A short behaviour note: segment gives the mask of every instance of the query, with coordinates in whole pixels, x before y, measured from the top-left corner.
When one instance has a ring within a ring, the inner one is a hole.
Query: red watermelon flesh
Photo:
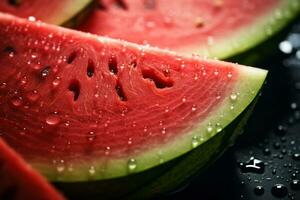
[[[103,1],[99,0],[99,6],[83,24],[77,29],[92,33],[121,39],[142,44],[148,44],[164,48],[185,52],[198,53],[202,55],[216,56],[220,58],[227,57],[249,48],[268,37],[278,30],[291,18],[300,11],[299,1],[295,0],[198,0],[178,0],[174,1],[164,0],[111,0]]]
[[[0,0],[0,12],[9,13],[17,16],[26,18],[31,17],[31,19],[41,20],[45,22],[56,24],[62,24],[66,22],[75,16],[89,5],[93,0]]]
[[[44,200],[64,200],[63,196],[58,193],[45,179],[31,168],[17,153],[4,143],[4,142],[0,137],[0,175],[1,179],[0,186],[0,199],[4,200],[8,200],[12,199],[17,200],[33,199]]]
[[[237,117],[252,101],[261,87],[266,75],[263,70],[218,61],[178,55],[171,52],[145,46],[141,46],[122,41],[110,39],[36,22],[31,22],[8,15],[0,14],[0,129],[3,138],[27,160],[51,179],[68,181],[72,180],[103,179],[127,175],[129,173],[142,171],[179,156],[195,147],[215,134]]]

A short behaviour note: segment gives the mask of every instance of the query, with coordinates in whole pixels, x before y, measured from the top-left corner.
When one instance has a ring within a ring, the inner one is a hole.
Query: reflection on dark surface
[[[174,194],[168,196],[166,199],[186,199],[191,196],[195,199],[211,200],[218,199],[248,199],[252,200],[267,199],[300,199],[300,163],[300,65],[300,19],[298,18],[297,23],[287,29],[291,32],[281,38],[281,42],[277,43],[276,47],[269,49],[269,55],[256,62],[255,66],[264,68],[269,70],[269,77],[255,110],[246,128],[244,135],[241,136],[234,147],[228,150],[226,154],[205,172],[196,178],[190,183]],[[256,173],[252,171],[242,171],[238,164],[248,162],[251,157],[264,161],[264,169],[263,173]]]

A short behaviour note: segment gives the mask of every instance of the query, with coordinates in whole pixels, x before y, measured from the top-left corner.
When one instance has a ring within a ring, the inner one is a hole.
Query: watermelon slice
[[[172,52],[97,36],[37,22],[33,22],[0,13],[0,131],[4,140],[45,176],[54,181],[69,182],[73,186],[72,182],[104,181],[104,189],[95,191],[104,193],[108,191],[113,195],[120,195],[145,184],[166,170],[177,175],[168,176],[174,186],[200,167],[201,168],[219,155],[239,131],[242,123],[232,123],[253,101],[260,89],[266,77],[266,71],[259,69],[213,60],[208,60],[195,56],[182,56]],[[182,159],[190,164],[180,171],[168,169],[174,162],[167,162],[189,152],[194,152]],[[153,173],[146,170],[160,165]],[[166,178],[162,178],[159,185],[164,187]],[[80,186],[78,190],[71,189],[72,193],[85,187]],[[110,183],[122,185],[110,187]],[[239,122],[246,118],[237,118]],[[137,173],[138,179],[132,176]],[[155,189],[156,193],[163,190]],[[227,131],[221,131],[228,126]],[[171,179],[177,176],[177,181]]]
[[[60,25],[68,22],[80,13],[84,11],[92,2],[92,0],[0,0],[0,11],[3,12],[12,14],[17,16],[39,20],[49,23],[56,24]]]
[[[45,179],[31,168],[28,164],[26,164],[22,158],[8,146],[4,142],[0,137],[0,175],[1,179],[0,186],[0,199],[4,200],[8,200],[12,199],[17,200],[31,199],[48,200],[64,200],[63,196],[58,193],[55,189],[53,189]]]
[[[195,53],[211,57],[226,58],[244,51],[258,44],[278,31],[300,11],[300,0],[201,0],[178,0],[174,1],[164,0],[103,0],[99,0],[99,6],[83,24],[77,29],[92,33],[108,36],[142,44],[149,44],[151,45],[189,53]]]

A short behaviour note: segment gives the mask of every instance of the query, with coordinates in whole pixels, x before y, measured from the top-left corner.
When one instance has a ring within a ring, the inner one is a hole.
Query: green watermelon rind
[[[186,46],[177,50],[181,52],[192,53],[212,58],[224,59],[239,54],[248,50],[256,46],[266,40],[271,36],[274,35],[284,28],[290,21],[299,15],[300,11],[300,1],[296,0],[279,0],[278,5],[273,9],[259,17],[251,24],[243,27],[231,34],[214,41],[211,45],[203,45],[195,43],[195,45],[190,46]]]

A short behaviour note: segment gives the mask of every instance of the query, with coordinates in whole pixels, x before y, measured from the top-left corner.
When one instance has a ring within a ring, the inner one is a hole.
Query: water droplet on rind
[[[197,136],[193,136],[192,139],[192,148],[197,148],[195,147],[199,146],[200,142],[199,141],[199,137]]]
[[[128,162],[128,169],[129,173],[131,173],[135,171],[137,167],[137,164],[135,159],[131,158]]]

